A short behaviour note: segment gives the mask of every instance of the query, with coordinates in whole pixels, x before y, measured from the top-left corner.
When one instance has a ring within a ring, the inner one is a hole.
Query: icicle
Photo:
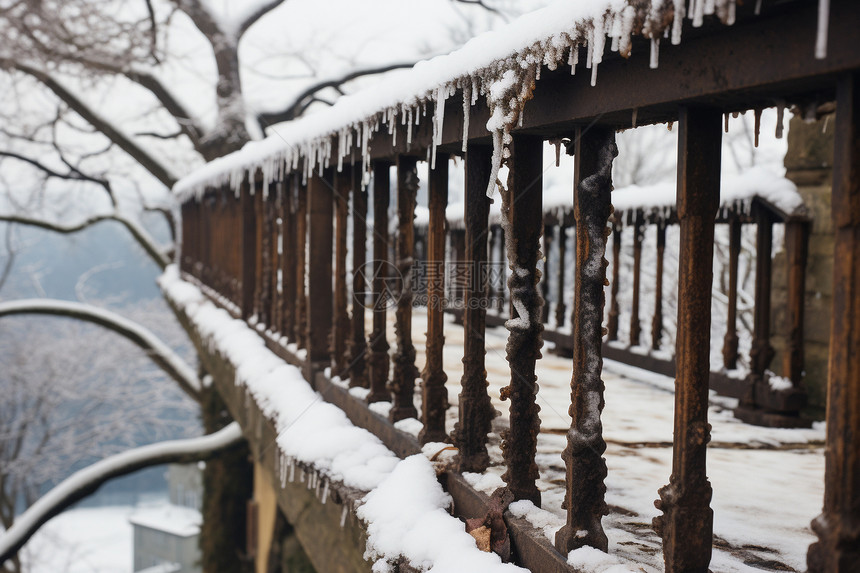
[[[685,0],[673,0],[674,6],[674,16],[671,34],[671,41],[674,46],[680,44],[682,32],[683,19],[685,16]]]
[[[650,65],[650,69],[657,69],[659,60],[659,52],[660,38],[656,37],[651,39]]]
[[[775,134],[776,139],[782,139],[784,132],[784,123],[785,100],[778,100],[777,104],[777,120]]]
[[[593,45],[593,52],[591,55],[592,72],[591,81],[591,86],[595,86],[597,78],[597,70],[599,65],[602,61],[602,58],[605,47],[605,41],[606,37],[604,32],[605,28],[603,19],[597,19],[594,24],[592,41],[589,45]]]
[[[757,0],[755,6],[754,13],[756,16],[760,15],[762,6],[762,0]]]
[[[729,114],[725,112],[724,117],[724,129],[725,133],[729,133]]]
[[[632,122],[632,128],[636,128],[637,126],[638,112],[638,108],[634,108],[632,114],[632,119],[631,124]]]
[[[593,49],[593,42],[590,38],[586,44],[587,50],[586,69],[591,69],[592,65]],[[593,29],[592,34],[593,36]]]
[[[325,504],[329,493],[329,481],[325,479],[323,490],[321,501],[323,505]]]
[[[716,0],[704,0],[704,15],[713,15],[715,12],[716,4]]]
[[[693,11],[692,21],[694,27],[700,27],[703,25],[704,9],[704,0],[692,0],[693,4],[692,13]]]
[[[828,29],[829,23],[829,8],[830,0],[819,0],[818,7],[818,19],[815,49],[815,59],[824,59],[827,55]]]
[[[574,43],[570,49],[570,53],[568,59],[568,63],[571,68],[571,75],[575,75],[579,57],[579,43]]]
[[[345,503],[343,507],[342,514],[340,520],[340,526],[342,529],[345,525],[346,520],[348,512],[348,507],[346,503]]]
[[[412,120],[413,114],[413,109],[411,105],[408,111],[407,132],[407,148],[411,147],[412,139],[412,130],[413,124]]]
[[[296,467],[295,460],[294,458],[290,458],[289,475],[289,480],[291,483],[294,482],[295,478],[295,471]]]
[[[728,9],[728,14],[726,20],[727,25],[733,25],[736,20],[736,0],[729,0]]]
[[[759,145],[759,140],[761,119],[762,109],[754,109],[754,145],[757,149]]]
[[[463,133],[462,150],[465,154],[467,148],[469,128],[470,113],[472,94],[472,89],[471,85],[464,85],[463,90]]]

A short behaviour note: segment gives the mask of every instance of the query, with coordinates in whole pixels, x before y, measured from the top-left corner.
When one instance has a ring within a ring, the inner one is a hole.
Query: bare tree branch
[[[183,391],[199,403],[202,387],[195,370],[190,366],[169,347],[147,328],[112,311],[84,303],[47,299],[21,299],[12,301],[0,302],[0,317],[10,315],[35,314],[73,318],[97,324],[123,336],[145,351],[152,360],[177,382]]]
[[[49,89],[61,100],[86,121],[127,153],[156,178],[168,187],[172,187],[177,179],[171,172],[148,152],[141,147],[129,137],[114,127],[110,121],[101,116],[48,73],[19,62],[12,62],[8,61],[0,61],[0,67],[10,67],[34,77]]]
[[[157,55],[157,26],[154,8],[150,0],[145,0],[150,23],[150,55],[157,64],[161,63]]]
[[[282,111],[274,112],[265,112],[258,114],[257,120],[262,130],[274,124],[297,119],[309,104],[307,100],[312,99],[317,92],[329,88],[339,89],[342,85],[360,77],[385,73],[393,70],[412,67],[417,62],[410,62],[394,63],[385,65],[353,70],[339,77],[321,81],[310,86],[293,99],[291,103]]]
[[[0,221],[4,221],[33,226],[65,234],[75,233],[95,224],[104,221],[112,220],[121,223],[131,232],[133,237],[144,249],[153,261],[163,270],[170,262],[168,255],[160,248],[148,232],[138,223],[117,213],[102,215],[96,215],[74,224],[68,225],[19,214],[0,214]],[[169,224],[174,224],[169,220]]]
[[[17,252],[13,244],[13,231],[14,225],[8,223],[6,226],[5,246],[7,253],[7,257],[2,272],[0,275],[0,291],[3,288],[11,272]]]
[[[146,467],[168,463],[187,463],[204,460],[223,450],[236,445],[243,439],[239,423],[233,422],[218,432],[198,438],[168,441],[135,448],[97,462],[75,473],[48,492],[16,519],[12,526],[0,539],[0,565],[13,557],[42,525],[74,503],[93,493],[103,484],[113,478],[125,475]]]
[[[248,29],[262,17],[278,6],[282,4],[285,0],[270,0],[269,2],[262,4],[240,24],[237,30],[237,39],[240,39]]]

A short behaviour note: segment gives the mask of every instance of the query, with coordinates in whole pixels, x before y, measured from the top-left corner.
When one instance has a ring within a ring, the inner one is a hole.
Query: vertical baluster
[[[805,277],[808,253],[808,237],[810,225],[807,221],[790,221],[785,224],[785,247],[788,263],[788,298],[787,309],[788,351],[784,354],[783,373],[790,378],[795,388],[802,388],[804,364],[804,316],[805,294]]]
[[[304,349],[307,344],[306,332],[307,324],[306,274],[307,268],[307,199],[308,187],[300,181],[300,176],[296,174],[296,185],[295,189],[297,202],[296,207],[296,267],[294,273],[296,284],[296,320],[295,325],[297,346]]]
[[[292,344],[296,339],[296,297],[297,283],[296,276],[298,272],[297,253],[296,249],[297,237],[296,231],[297,223],[296,217],[297,197],[295,193],[295,175],[286,174],[283,186],[283,193],[281,206],[282,228],[282,254],[281,261],[283,310],[282,319],[282,332]]]
[[[499,265],[500,283],[501,294],[498,307],[499,313],[503,315],[506,311],[510,317],[510,295],[507,287],[507,256],[506,239],[504,230],[500,225],[498,229],[499,233],[500,257]]]
[[[468,144],[465,161],[465,250],[463,263],[458,270],[466,278],[463,322],[464,326],[464,341],[463,372],[459,397],[459,417],[452,436],[458,449],[458,467],[460,471],[481,472],[489,466],[489,456],[486,444],[495,412],[488,393],[485,365],[485,344],[486,308],[484,304],[487,294],[487,266],[488,222],[490,203],[486,191],[489,180],[492,151],[491,147]]]
[[[273,268],[271,255],[272,251],[272,240],[274,223],[270,206],[271,193],[267,183],[263,183],[258,192],[260,196],[260,213],[262,225],[262,240],[260,245],[261,255],[261,261],[260,306],[258,312],[259,324],[271,327],[271,276]]]
[[[651,332],[653,350],[660,350],[663,331],[663,308],[662,304],[663,296],[663,269],[666,234],[666,222],[660,219],[656,226],[656,265],[655,304]]]
[[[271,301],[269,323],[270,331],[277,333],[281,333],[281,314],[282,294],[280,290],[279,273],[282,246],[281,241],[282,221],[280,217],[281,188],[283,184],[272,182],[269,188],[269,208],[272,220],[272,237],[270,243],[271,260],[270,283],[270,293]]]
[[[567,445],[562,455],[566,465],[566,492],[564,506],[567,510],[567,522],[556,536],[556,547],[564,554],[585,544],[607,552],[608,542],[601,523],[602,516],[609,513],[604,500],[606,488],[604,481],[607,474],[606,463],[602,456],[606,448],[600,418],[604,403],[604,384],[601,378],[604,295],[607,262],[604,257],[609,229],[606,224],[611,211],[610,196],[612,187],[611,172],[613,159],[618,154],[613,129],[593,126],[587,130],[578,127],[575,139],[575,158],[574,177],[576,188],[574,207],[577,234],[574,308],[572,328],[573,348],[573,369],[571,383],[571,427],[567,435]]]
[[[179,264],[180,272],[184,273],[188,272],[190,258],[191,236],[191,206],[192,201],[187,201],[181,205],[180,209],[181,219],[181,227],[182,239],[180,245],[180,249]]]
[[[737,216],[733,215],[729,222],[729,274],[728,295],[727,328],[724,340],[723,351],[724,367],[728,370],[733,370],[737,368],[738,352],[737,319],[738,266],[741,246],[741,222]]]
[[[427,234],[427,262],[426,266],[427,300],[427,320],[428,324],[425,367],[422,374],[423,381],[422,392],[422,417],[423,427],[418,437],[421,443],[446,441],[445,419],[448,406],[448,394],[445,384],[448,378],[443,368],[444,327],[446,210],[448,202],[448,156],[437,152],[435,169],[430,169],[428,184],[429,208],[429,224]]]
[[[242,288],[243,272],[242,268],[243,236],[243,221],[244,215],[242,204],[241,194],[234,192],[228,188],[224,188],[223,191],[227,199],[228,209],[231,225],[230,243],[231,247],[231,265],[232,272],[231,299],[238,309],[242,309]],[[237,236],[240,240],[234,240]]]
[[[353,183],[350,169],[346,166],[342,172],[335,174],[335,189],[334,193],[335,211],[335,260],[334,283],[333,319],[331,342],[332,375],[344,378],[348,375],[348,365],[346,353],[346,344],[350,323],[347,311],[347,296],[346,273],[347,251],[347,220],[349,213],[349,199]]]
[[[549,313],[549,308],[551,272],[550,260],[553,240],[554,229],[554,225],[544,225],[543,232],[543,265],[541,281],[541,291],[544,302],[541,314],[541,320],[545,325],[548,321]]]
[[[664,514],[654,519],[654,526],[663,539],[664,557],[667,573],[707,573],[712,551],[713,513],[709,505],[713,491],[706,475],[706,455],[710,434],[708,420],[709,365],[714,224],[719,201],[721,128],[721,112],[706,108],[681,108],[679,115],[677,209],[680,225],[677,332],[673,456],[672,472],[669,484],[659,490],[660,498],[655,504]]]
[[[263,243],[265,235],[265,225],[263,213],[263,196],[262,175],[259,170],[254,176],[255,180],[253,185],[254,193],[253,198],[254,206],[255,228],[256,233],[255,238],[255,287],[254,296],[253,313],[258,323],[262,317],[262,307],[264,283],[263,278],[263,270],[264,248]]]
[[[508,284],[511,299],[512,317],[505,324],[510,333],[507,344],[507,357],[511,370],[510,385],[502,389],[502,399],[511,399],[510,412],[510,429],[504,432],[502,447],[507,469],[503,477],[515,499],[527,499],[540,506],[540,494],[535,482],[539,476],[535,458],[538,432],[540,428],[539,407],[535,402],[538,389],[535,372],[536,360],[540,357],[542,324],[540,318],[544,302],[537,286],[539,275],[537,264],[540,254],[540,238],[542,227],[542,141],[539,137],[527,135],[514,135],[510,148],[508,187],[503,194],[502,213],[507,222],[506,227],[508,260],[512,271]]]
[[[612,277],[610,295],[610,310],[608,314],[607,337],[608,341],[614,341],[618,340],[618,325],[620,312],[618,302],[620,267],[621,234],[622,225],[621,227],[620,217],[616,215],[615,222],[612,227],[612,235],[613,239],[612,248]]]
[[[636,212],[633,227],[633,253],[634,257],[633,276],[633,286],[631,310],[630,339],[630,346],[639,346],[641,338],[641,324],[639,314],[640,290],[641,261],[642,243],[644,226],[642,222],[642,216],[640,212]]]
[[[386,324],[387,306],[391,303],[388,288],[388,209],[390,198],[390,163],[378,161],[373,163],[374,220],[373,235],[372,313],[373,327],[370,339],[371,350],[369,363],[370,377],[370,392],[367,399],[370,403],[390,400],[387,385],[389,370],[389,345],[386,338]]]
[[[565,290],[566,260],[567,227],[563,222],[559,227],[558,252],[557,289],[557,299],[555,311],[556,329],[564,329],[566,318]]]
[[[395,317],[396,349],[393,358],[393,372],[390,388],[393,398],[390,420],[394,422],[407,418],[417,418],[417,411],[414,405],[414,394],[415,378],[419,375],[415,363],[416,351],[412,341],[413,266],[414,260],[414,222],[417,191],[419,184],[416,166],[418,161],[413,157],[397,156],[398,228],[396,250],[399,292]]]
[[[242,318],[247,320],[253,315],[254,309],[256,266],[256,239],[257,233],[254,200],[250,192],[250,184],[246,176],[240,188],[240,197],[242,216],[242,234],[241,276],[242,283],[241,290],[242,294],[241,311]]]
[[[316,173],[308,178],[307,199],[308,223],[308,279],[306,335],[307,343],[307,355],[306,370],[307,378],[312,384],[314,373],[330,365],[329,343],[332,321],[332,266],[333,244],[332,224],[334,196],[332,172],[327,169],[324,178]]]
[[[755,385],[763,380],[765,372],[769,366],[775,353],[770,343],[771,286],[772,252],[772,221],[770,215],[763,208],[757,208],[755,215],[757,229],[756,250],[756,263],[753,341],[750,353],[751,375],[750,394],[745,401],[750,404],[756,404],[755,391]]]
[[[839,77],[836,95],[837,116],[834,149],[832,204],[832,219],[835,230],[833,290],[829,360],[827,408],[827,425],[824,505],[822,514],[811,523],[819,540],[809,548],[808,562],[810,573],[843,573],[856,572],[860,557],[860,375],[860,253],[860,74],[854,73]]]
[[[349,366],[350,387],[368,387],[365,355],[367,348],[365,328],[365,310],[367,290],[368,286],[365,280],[368,269],[366,262],[366,245],[367,231],[366,227],[367,207],[367,193],[362,184],[362,171],[359,164],[354,164],[351,168],[353,195],[352,200],[353,240],[352,251],[352,266],[353,270],[351,332],[347,347],[348,362]]]

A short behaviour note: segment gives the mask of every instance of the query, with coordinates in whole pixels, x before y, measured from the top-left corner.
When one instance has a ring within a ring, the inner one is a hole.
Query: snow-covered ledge
[[[405,561],[417,570],[449,571],[525,571],[520,567],[502,563],[497,555],[478,550],[473,537],[466,532],[464,523],[448,513],[452,498],[441,488],[433,465],[425,455],[417,454],[401,460],[373,434],[352,424],[342,410],[324,400],[304,379],[300,370],[284,361],[267,348],[263,339],[249,326],[215,305],[195,286],[182,280],[175,265],[170,265],[158,282],[167,298],[189,319],[201,341],[212,354],[222,357],[235,370],[235,389],[244,391],[274,428],[274,440],[266,454],[275,456],[277,476],[282,487],[300,482],[324,504],[330,499],[344,500],[333,491],[358,492],[354,510],[366,535],[365,559],[373,562],[373,571],[388,571],[392,562]],[[341,524],[345,523],[351,504],[343,504]],[[262,433],[261,428],[244,426],[244,433]]]

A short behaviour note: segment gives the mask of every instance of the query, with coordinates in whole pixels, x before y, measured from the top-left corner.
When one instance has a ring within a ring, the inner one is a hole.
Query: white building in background
[[[130,519],[133,529],[133,571],[149,573],[197,573],[201,571],[198,541],[202,516],[200,511],[202,495],[202,482],[200,468],[196,465],[174,465],[168,466],[167,478],[169,489],[169,502],[139,508]]]

